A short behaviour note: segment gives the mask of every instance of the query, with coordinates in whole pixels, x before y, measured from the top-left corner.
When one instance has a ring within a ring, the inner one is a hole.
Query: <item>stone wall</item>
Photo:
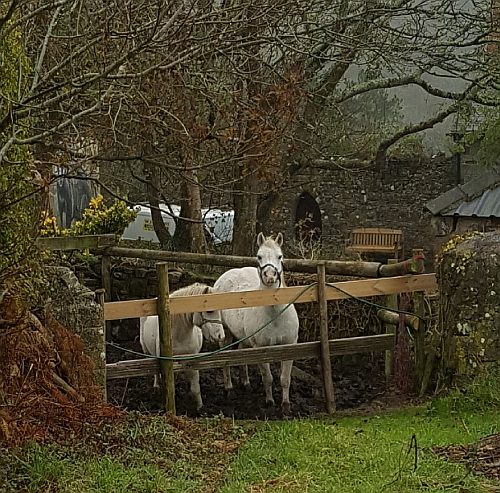
[[[45,271],[49,280],[46,292],[47,302],[50,310],[57,320],[69,330],[82,338],[86,348],[85,352],[93,361],[95,370],[96,382],[105,391],[105,357],[103,315],[101,306],[95,298],[95,293],[85,286],[81,284],[76,276],[69,268],[56,266],[46,266]]]
[[[437,271],[440,296],[440,330],[436,332],[434,344],[428,349],[436,364],[438,371],[438,386],[450,383],[465,383],[483,371],[487,371],[492,363],[498,365],[500,358],[500,231],[477,233],[455,238],[445,246],[442,260]]]
[[[269,220],[265,227],[266,234],[282,231],[286,234],[286,243],[290,244],[295,235],[294,227],[295,211],[298,196],[304,191],[308,191],[316,200],[320,206],[322,218],[322,245],[325,252],[332,258],[342,258],[346,241],[351,230],[358,227],[383,227],[403,230],[405,256],[411,255],[411,248],[424,248],[428,265],[432,267],[436,246],[441,242],[436,236],[431,224],[431,214],[424,211],[424,204],[454,186],[454,168],[449,162],[421,161],[411,162],[393,162],[381,167],[370,163],[350,164],[344,167],[332,162],[327,168],[306,170],[298,175],[288,184],[289,190],[280,206],[273,209]]]
[[[156,269],[153,262],[149,265],[136,265],[138,262],[131,261],[112,265],[111,274],[111,284],[112,290],[111,297],[111,301],[117,301],[141,299],[153,298],[157,296],[157,280]],[[171,269],[169,272],[169,283],[170,291],[176,290],[195,282],[205,282],[208,284],[213,284],[213,280],[205,277],[201,274],[196,275],[190,272],[179,269]],[[87,266],[77,266],[75,272],[80,282],[93,291],[102,288],[102,279],[100,269],[91,271]]]
[[[449,216],[436,216],[432,218],[432,223],[437,235],[443,237],[443,242],[448,241],[452,236],[474,231],[483,232],[487,232],[500,229],[500,219],[493,217],[457,217],[457,218]]]

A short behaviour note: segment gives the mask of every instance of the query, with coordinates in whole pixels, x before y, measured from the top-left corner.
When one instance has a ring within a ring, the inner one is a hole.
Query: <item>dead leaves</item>
[[[477,473],[481,473],[490,478],[500,480],[500,434],[496,434],[485,437],[475,444],[467,445],[453,445],[442,447],[434,447],[433,450],[437,455],[454,461],[464,463],[468,468]]]

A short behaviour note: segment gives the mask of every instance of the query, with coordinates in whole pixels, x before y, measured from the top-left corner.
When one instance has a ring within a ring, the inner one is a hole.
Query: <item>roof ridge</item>
[[[486,169],[482,174],[473,178],[464,184],[460,184],[445,192],[434,199],[430,200],[425,204],[425,208],[429,210],[433,215],[437,215],[442,212],[450,209],[461,201],[469,202],[480,196],[487,190],[493,188],[495,185],[500,184],[500,165]]]

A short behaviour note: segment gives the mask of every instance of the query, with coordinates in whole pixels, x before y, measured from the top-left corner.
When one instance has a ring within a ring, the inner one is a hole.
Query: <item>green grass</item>
[[[430,450],[434,446],[471,443],[486,435],[499,432],[500,378],[496,374],[470,387],[465,393],[457,391],[426,406],[394,411],[368,417],[346,417],[337,419],[309,420],[267,423],[240,450],[237,460],[231,465],[220,493],[337,492],[352,493],[397,492],[453,492],[470,493],[500,491],[500,485],[481,476],[470,473],[463,465],[439,458]],[[415,459],[415,443],[418,454]]]
[[[33,445],[21,461],[25,467],[18,466],[18,474],[22,472],[14,483],[8,484],[12,492],[21,489],[31,492],[48,491],[55,491],[63,493],[82,492],[100,492],[105,493],[128,492],[160,492],[197,491],[197,481],[188,477],[183,477],[182,468],[173,476],[164,473],[157,465],[149,464],[142,465],[138,464],[131,465],[106,455],[99,457],[86,457],[81,456],[65,457],[62,449]]]
[[[239,493],[244,491],[291,492],[377,492],[458,491],[461,485],[468,492],[486,491],[483,486],[486,480],[468,474],[461,465],[445,461],[435,456],[430,450],[430,446],[473,442],[484,435],[496,432],[500,426],[500,419],[497,413],[492,411],[479,415],[465,414],[455,416],[437,415],[418,409],[414,409],[366,418],[346,418],[335,421],[319,421],[307,420],[268,424],[243,447],[238,458],[232,466],[225,485],[220,493]],[[417,466],[414,471],[415,462],[413,437],[415,435],[418,453]]]
[[[98,430],[88,430],[82,440],[41,445],[32,443],[13,451],[0,450],[0,492],[10,493],[19,491],[32,492],[84,493],[187,492],[201,492],[207,485],[214,485],[222,476],[240,441],[246,438],[246,430],[228,420],[216,418],[196,421],[184,419],[169,420],[162,416],[142,416],[133,413],[122,422],[105,425]]]
[[[500,378],[496,376],[471,387],[465,392],[455,392],[428,405],[363,417],[342,417],[331,419],[270,422],[247,426],[216,418],[208,420],[168,420],[160,416],[144,417],[131,413],[125,421],[90,431],[83,439],[69,443],[40,445],[30,444],[13,451],[0,451],[0,491],[83,493],[91,492],[252,493],[340,492],[344,493],[405,492],[449,492],[472,493],[500,491],[500,484],[469,472],[463,465],[439,458],[430,450],[434,446],[475,442],[483,436],[499,432]],[[248,438],[249,430],[256,431]]]

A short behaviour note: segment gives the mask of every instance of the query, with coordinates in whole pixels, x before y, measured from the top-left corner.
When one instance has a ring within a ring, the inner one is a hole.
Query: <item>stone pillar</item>
[[[465,383],[486,370],[489,364],[500,359],[500,230],[488,233],[471,233],[453,238],[444,246],[439,260],[437,273],[440,295],[439,320],[437,330],[440,335],[440,344],[437,348],[437,387],[444,386],[454,383],[458,384]]]
[[[80,283],[75,275],[69,268],[56,266],[46,267],[46,273],[49,279],[47,287],[48,306],[51,312],[59,322],[82,339],[85,345],[85,352],[93,361],[96,384],[102,387],[104,393],[106,388],[105,373],[105,352],[103,331],[104,329],[102,308],[96,299],[95,293]]]

